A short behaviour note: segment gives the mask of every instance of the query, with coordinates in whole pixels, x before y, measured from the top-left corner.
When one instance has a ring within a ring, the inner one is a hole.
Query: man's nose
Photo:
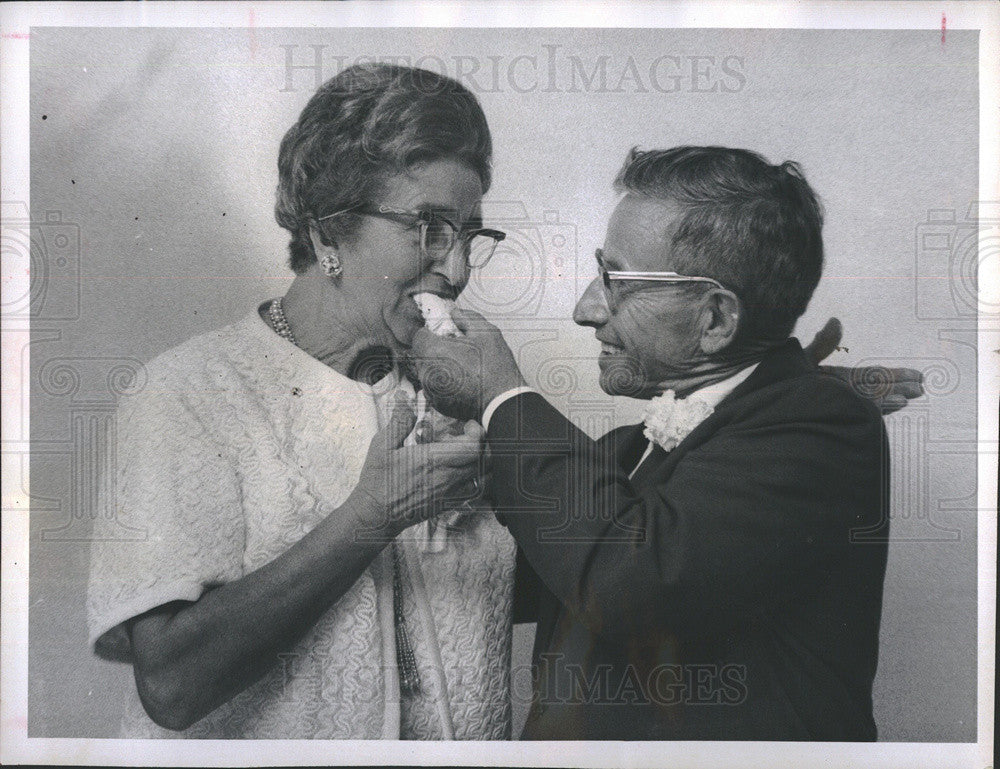
[[[610,315],[603,286],[600,280],[595,278],[588,286],[574,308],[573,317],[574,322],[583,326],[599,327],[608,322]]]

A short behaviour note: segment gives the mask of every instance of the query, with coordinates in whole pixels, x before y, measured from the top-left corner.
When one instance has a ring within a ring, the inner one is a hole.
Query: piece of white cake
[[[463,335],[451,318],[451,311],[456,302],[425,291],[413,295],[413,299],[417,305],[429,330],[436,335],[448,337],[459,337]]]

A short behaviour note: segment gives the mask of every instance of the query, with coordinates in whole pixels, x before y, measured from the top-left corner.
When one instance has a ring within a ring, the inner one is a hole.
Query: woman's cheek
[[[423,319],[413,300],[404,291],[396,294],[396,300],[385,308],[385,321],[399,341],[409,345],[415,332],[424,325]]]

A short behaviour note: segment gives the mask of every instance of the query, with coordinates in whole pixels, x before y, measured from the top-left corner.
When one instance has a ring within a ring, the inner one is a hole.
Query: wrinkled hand
[[[837,377],[850,385],[854,391],[875,403],[886,416],[905,407],[909,400],[920,397],[924,394],[922,373],[918,370],[906,368],[887,368],[878,366],[858,367],[820,366],[822,371]]]
[[[465,336],[458,338],[436,336],[426,329],[419,330],[414,337],[411,350],[411,358],[424,391],[434,409],[450,417],[466,420],[480,420],[484,409],[494,397],[508,390],[526,384],[512,354],[498,329],[476,312],[455,308],[451,317]]]
[[[404,441],[415,425],[415,413],[405,398],[397,396],[389,422],[372,440],[356,487],[352,494],[361,513],[360,526],[366,533],[392,538],[409,526],[460,506],[463,501],[478,498],[487,484],[483,474],[485,463],[482,452],[484,435],[481,426],[474,422],[466,422],[461,431],[441,430],[426,442],[403,447]]]
[[[806,353],[813,362],[818,365],[837,349],[842,339],[842,325],[838,318],[830,318],[805,349]]]
[[[417,443],[431,443],[437,440],[445,440],[444,436],[459,436],[463,434],[466,428],[466,422],[443,415],[429,406],[424,416],[416,425],[414,433],[414,438]]]
[[[907,405],[907,401],[924,395],[922,372],[908,368],[889,368],[877,366],[860,367],[822,366],[821,370],[846,382],[858,393],[872,401],[887,415],[899,410]],[[838,319],[832,317],[804,350],[817,365],[838,348],[842,337],[842,326]]]

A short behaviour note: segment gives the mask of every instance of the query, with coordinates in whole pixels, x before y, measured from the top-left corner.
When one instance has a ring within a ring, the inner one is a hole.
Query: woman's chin
[[[412,313],[409,309],[397,309],[395,313],[384,316],[384,322],[391,335],[400,347],[408,349],[412,344],[414,336],[418,330],[424,326],[423,319],[414,305]],[[412,303],[407,297],[406,301]]]

